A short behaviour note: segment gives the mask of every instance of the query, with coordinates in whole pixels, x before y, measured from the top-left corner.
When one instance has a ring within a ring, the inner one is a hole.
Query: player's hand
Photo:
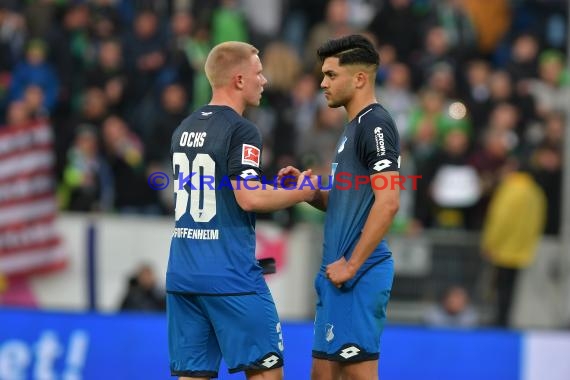
[[[326,276],[336,287],[341,288],[342,284],[351,279],[356,274],[343,256],[340,259],[328,265],[326,269]]]
[[[299,175],[297,179],[296,188],[303,192],[303,201],[310,202],[314,200],[316,196],[318,189],[318,181],[317,176],[312,174],[312,169],[307,169],[309,170],[304,171]]]
[[[298,179],[301,174],[300,170],[292,166],[287,166],[287,167],[280,169],[277,175],[277,179],[279,186],[284,188],[291,187],[295,184],[298,183]]]

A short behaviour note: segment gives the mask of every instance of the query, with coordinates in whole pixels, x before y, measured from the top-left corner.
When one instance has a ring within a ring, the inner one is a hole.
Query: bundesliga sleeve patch
[[[252,166],[259,167],[260,159],[260,149],[252,145],[247,144],[243,144],[242,149],[242,158],[241,163],[244,165],[250,165]]]

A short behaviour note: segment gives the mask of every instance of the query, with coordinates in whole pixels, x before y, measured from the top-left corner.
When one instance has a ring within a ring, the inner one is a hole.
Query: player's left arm
[[[355,276],[361,266],[378,246],[386,234],[399,208],[399,200],[400,190],[398,169],[400,164],[399,137],[393,121],[389,120],[384,123],[373,125],[363,126],[358,146],[361,160],[369,168],[371,185],[374,195],[374,200],[362,230],[360,238],[353,251],[348,261],[343,257],[328,266],[326,272],[328,278],[338,287]]]
[[[399,207],[399,186],[388,186],[384,189],[374,188],[375,199],[365,223],[359,240],[353,251],[351,256],[348,261],[343,257],[339,260],[327,266],[327,276],[335,285],[339,286],[354,277],[362,265],[368,258],[380,243],[389,229],[394,217],[398,211]],[[390,184],[392,180],[392,176],[399,176],[398,172],[392,171],[376,174],[371,176],[371,181],[377,180],[379,184],[383,180],[376,177],[384,177],[385,182]]]

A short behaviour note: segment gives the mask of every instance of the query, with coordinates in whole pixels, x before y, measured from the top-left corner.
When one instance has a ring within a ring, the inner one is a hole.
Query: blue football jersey
[[[172,236],[166,280],[167,291],[200,294],[242,294],[267,292],[268,288],[255,257],[255,214],[242,210],[236,200],[230,180],[257,177],[261,178],[260,164],[261,152],[261,136],[256,127],[229,107],[207,105],[197,110],[184,120],[173,134],[171,146],[175,197],[175,228]]]
[[[331,172],[333,183],[329,192],[325,224],[324,248],[321,272],[325,271],[327,265],[337,260],[343,256],[348,260],[358,242],[375,197],[370,183],[362,184],[366,178],[376,173],[391,171],[398,171],[400,158],[399,137],[394,121],[386,110],[380,104],[374,104],[365,108],[351,121],[346,126],[337,146]],[[384,238],[379,245],[360,268],[356,276],[344,285],[349,288],[370,267],[390,256],[391,252]],[[382,183],[376,185],[382,187]]]

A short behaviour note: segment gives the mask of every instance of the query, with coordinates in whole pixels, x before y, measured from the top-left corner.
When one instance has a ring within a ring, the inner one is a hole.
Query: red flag
[[[62,268],[66,263],[66,255],[62,246],[60,237],[55,228],[57,205],[55,190],[53,139],[51,127],[42,121],[34,124],[13,128],[0,129],[0,273],[6,276],[27,275],[39,272],[44,272]]]

